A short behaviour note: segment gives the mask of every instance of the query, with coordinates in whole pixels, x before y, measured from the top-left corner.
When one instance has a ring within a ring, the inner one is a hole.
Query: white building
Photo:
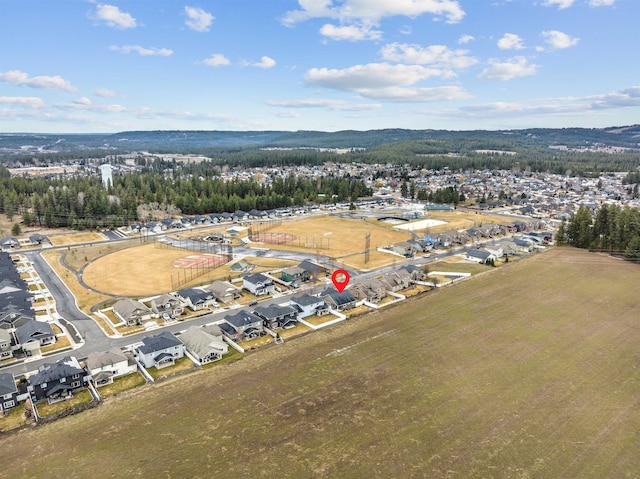
[[[112,166],[109,164],[104,164],[99,166],[101,173],[102,181],[106,189],[110,186],[108,185],[113,185],[112,170]]]

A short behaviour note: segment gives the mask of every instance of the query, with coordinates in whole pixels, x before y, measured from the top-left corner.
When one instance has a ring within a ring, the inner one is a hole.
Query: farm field
[[[26,430],[0,438],[4,477],[85,477],[88,470],[94,478],[137,475],[144,477],[298,477],[565,478],[637,477],[640,418],[640,370],[638,366],[640,269],[635,265],[579,250],[556,248],[449,287],[244,356],[242,361],[196,372],[165,383],[122,393],[99,407],[39,428]]]

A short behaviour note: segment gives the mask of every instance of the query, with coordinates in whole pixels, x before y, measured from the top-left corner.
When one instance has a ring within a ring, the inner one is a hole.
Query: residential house
[[[56,336],[50,324],[45,322],[34,320],[29,320],[16,329],[16,336],[17,342],[22,348],[28,354],[45,346],[50,345],[56,342]]]
[[[427,275],[422,267],[415,265],[409,264],[411,265],[406,265],[400,268],[408,273],[411,281],[426,281]]]
[[[256,296],[270,294],[275,291],[275,286],[273,280],[265,275],[261,273],[254,274],[243,277],[243,288],[247,290]]]
[[[298,310],[298,319],[302,319],[314,315],[321,316],[329,313],[329,308],[324,299],[309,295],[305,293],[294,297],[290,300],[290,304]]]
[[[355,297],[359,300],[365,300],[374,303],[380,302],[386,296],[387,292],[384,284],[380,280],[373,278],[366,278],[358,281],[354,283],[350,290]]]
[[[382,276],[380,280],[383,285],[387,291],[395,292],[410,287],[412,279],[410,274],[406,269],[401,268],[394,271],[392,271]]]
[[[207,308],[217,306],[217,302],[215,296],[209,291],[205,291],[204,289],[196,288],[187,288],[178,291],[176,293],[181,300],[182,306],[188,308],[193,311],[198,311]]]
[[[155,317],[156,316],[152,310],[144,304],[139,301],[128,298],[118,300],[113,306],[113,310],[116,316],[123,321],[129,326],[138,325]]]
[[[330,308],[340,311],[344,311],[355,307],[357,300],[349,290],[345,290],[340,293],[334,288],[329,287],[319,294],[319,297],[323,299]]]
[[[134,354],[138,360],[142,363],[145,368],[155,367],[158,369],[174,365],[176,360],[184,357],[185,346],[172,332],[164,331],[156,335],[142,338],[142,344],[135,349]]]
[[[80,365],[76,357],[71,356],[67,356],[54,363],[47,363],[43,364],[38,367],[38,372],[28,378],[29,389],[36,401],[45,400],[52,402],[69,398],[78,390],[84,388],[88,380],[86,372]]]
[[[264,320],[264,324],[267,328],[272,329],[287,328],[295,326],[298,321],[298,310],[292,306],[283,306],[275,304],[269,305],[258,305],[253,312]]]
[[[308,281],[310,279],[310,275],[308,271],[304,269],[299,266],[291,266],[282,270],[280,275],[280,279],[285,282],[290,283],[295,282],[300,283]]]
[[[495,255],[486,250],[480,249],[468,249],[465,255],[465,259],[478,263],[484,264],[493,259],[493,260],[497,259]]]
[[[407,241],[403,241],[390,246],[391,251],[395,252],[395,253],[409,258],[414,256],[416,252],[420,251],[419,247],[413,242]]]
[[[9,331],[4,329],[0,329],[0,360],[8,358],[13,356],[12,343],[12,335]]]
[[[34,319],[34,313],[32,310],[21,307],[10,302],[5,305],[0,307],[0,329],[6,329],[13,330],[26,322]],[[9,298],[0,296],[0,300],[8,300]]]
[[[183,313],[183,309],[180,298],[166,293],[152,299],[151,304],[151,310],[158,315],[166,318],[166,315],[173,316],[178,316]]]
[[[253,313],[244,310],[240,310],[235,314],[231,314],[227,315],[223,318],[224,322],[220,323],[219,326],[223,333],[231,339],[235,341],[249,340],[264,335],[263,318]]]
[[[195,326],[191,326],[180,335],[180,339],[183,343],[190,354],[197,359],[201,365],[221,359],[223,355],[228,353],[228,345],[223,341],[222,332],[218,326],[214,327],[204,328]]]
[[[18,404],[18,390],[13,373],[0,373],[0,415],[3,415],[4,413]]]
[[[227,281],[223,281],[217,280],[205,288],[212,293],[217,301],[227,304],[231,303],[242,296],[241,290]]]
[[[312,262],[308,260],[304,260],[297,266],[306,271],[310,280],[319,278],[323,275],[327,275],[328,269],[324,267]]]
[[[89,372],[90,378],[95,386],[98,387],[112,383],[115,378],[133,373],[137,370],[137,365],[134,359],[123,352],[119,349],[112,349],[107,351],[94,352],[90,353],[85,361],[86,368]]]
[[[47,245],[50,246],[51,244],[49,239],[47,236],[40,234],[34,234],[29,236],[29,240],[31,245],[34,246],[42,245],[43,246]]]
[[[6,236],[1,239],[0,240],[0,250],[4,252],[10,252],[16,249],[20,248],[20,244],[18,240],[16,238],[8,236]]]

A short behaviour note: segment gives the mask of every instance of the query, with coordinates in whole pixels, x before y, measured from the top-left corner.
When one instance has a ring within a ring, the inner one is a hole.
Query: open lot
[[[442,290],[246,355],[242,361],[196,372],[158,385],[124,392],[97,408],[43,427],[0,438],[4,477],[84,477],[89,469],[94,478],[121,476],[208,477],[354,477],[569,478],[636,477],[640,467],[638,433],[640,426],[640,370],[638,366],[640,269],[635,265],[578,250],[557,248]]]
[[[48,236],[53,246],[57,246],[64,245],[68,245],[87,242],[98,241],[103,241],[106,239],[104,235],[96,232],[86,231],[88,232],[82,232],[65,234],[61,235],[54,235]]]

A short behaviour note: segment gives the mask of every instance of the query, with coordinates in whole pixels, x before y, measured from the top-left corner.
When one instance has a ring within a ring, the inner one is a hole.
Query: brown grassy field
[[[177,248],[167,248],[161,245],[146,244],[133,246],[99,257],[84,269],[83,278],[86,284],[97,290],[114,295],[135,296],[146,296],[175,290],[179,273],[184,275],[184,270],[173,266],[171,262],[197,253]],[[180,288],[206,283],[218,279],[225,279],[231,274],[229,265],[223,265],[205,274],[195,277],[197,271],[193,271],[194,279],[188,283],[180,284]],[[270,269],[289,266],[297,263],[289,261],[270,258],[255,258],[249,257],[244,260],[257,266],[255,272],[265,271]]]
[[[375,251],[376,248],[403,241],[413,238],[410,233],[392,230],[388,225],[360,219],[351,219],[339,218],[328,215],[324,215],[299,220],[283,221],[281,225],[271,228],[266,232],[273,233],[287,233],[303,238],[315,238],[318,245],[321,237],[324,244],[328,244],[329,249],[309,248],[299,247],[288,244],[270,244],[264,246],[273,249],[308,251],[321,253],[336,258],[343,264],[360,269],[380,267],[384,265],[393,264],[394,256]],[[371,233],[370,246],[370,261],[365,265],[364,261],[365,237],[366,233]]]
[[[127,392],[107,400],[99,407],[45,426],[0,437],[4,477],[170,477],[395,478],[634,478],[640,470],[640,380],[639,353],[640,267],[574,249],[556,249],[382,310],[249,354],[240,361]]]
[[[99,241],[103,241],[107,238],[101,234],[96,232],[89,231],[85,232],[79,232],[60,235],[53,235],[49,236],[51,242],[53,246],[69,245],[86,242]]]

